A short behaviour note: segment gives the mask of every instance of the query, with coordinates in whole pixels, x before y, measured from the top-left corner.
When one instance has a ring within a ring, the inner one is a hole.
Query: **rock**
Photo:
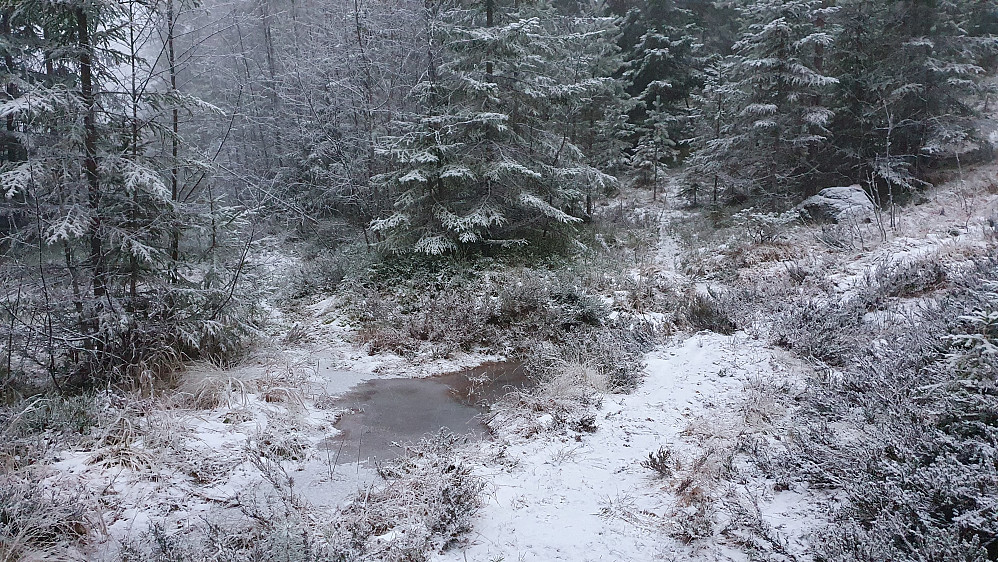
[[[818,194],[807,199],[799,207],[801,218],[807,221],[850,222],[862,222],[871,220],[874,216],[874,204],[860,185],[831,187],[821,190]]]

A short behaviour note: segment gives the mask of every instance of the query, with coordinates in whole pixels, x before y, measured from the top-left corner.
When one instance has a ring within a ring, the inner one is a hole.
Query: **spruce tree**
[[[167,115],[203,105],[158,82],[159,70],[141,56],[159,46],[157,30],[163,15],[147,2],[114,0],[53,2],[45,0],[0,0],[0,11],[5,15],[4,51],[14,63],[5,65],[17,90],[0,103],[0,115],[13,124],[21,155],[0,164],[0,213],[21,217],[7,237],[12,249],[2,271],[12,279],[37,270],[37,285],[25,286],[19,324],[46,335],[50,344],[38,347],[39,337],[26,337],[18,351],[43,369],[81,383],[111,373],[138,375],[151,373],[182,356],[220,350],[221,334],[228,329],[235,279],[214,263],[224,210],[214,201],[200,201],[196,186],[171,186],[170,176],[205,163],[176,159],[181,140]],[[198,247],[197,232],[210,233],[211,247]],[[193,235],[188,245],[180,248],[180,233]]]
[[[690,94],[702,84],[702,61],[697,40],[699,30],[692,13],[678,5],[674,0],[653,0],[641,9],[632,9],[623,17],[621,41],[625,56],[623,75],[627,93],[639,103],[631,114],[633,122],[650,138],[643,142],[650,143],[656,136],[664,136],[676,142],[685,139]]]
[[[980,62],[995,51],[995,41],[981,24],[984,5],[995,3],[952,0],[927,3],[910,0],[886,3],[845,0],[838,3],[832,22],[842,30],[829,57],[830,69],[840,80],[832,98],[836,115],[830,126],[837,139],[838,159],[832,170],[846,181],[870,183],[885,187],[892,191],[910,189],[921,185],[922,168],[932,160],[958,158],[975,137],[975,95],[985,72]]]
[[[546,237],[571,234],[572,226],[582,220],[585,187],[608,184],[614,180],[586,162],[583,152],[572,140],[566,128],[551,121],[569,114],[572,101],[607,87],[604,78],[571,72],[576,54],[585,50],[584,41],[600,40],[598,35],[577,34],[561,26],[566,22],[542,2],[511,6],[492,0],[448,6],[432,17],[430,33],[437,48],[426,77],[416,88],[425,109],[396,123],[403,134],[382,139],[380,151],[391,159],[394,170],[377,178],[385,190],[395,194],[395,211],[372,222],[371,228],[382,237],[384,248],[396,252],[413,252],[436,255],[491,246],[509,247]]]
[[[808,182],[819,160],[819,154],[829,137],[827,125],[833,113],[824,104],[822,96],[837,80],[821,72],[816,63],[821,48],[832,43],[832,34],[818,22],[830,11],[817,0],[761,0],[741,6],[739,10],[745,30],[733,47],[733,52],[718,68],[699,114],[700,144],[699,164],[711,168],[711,180],[723,178],[727,183],[723,189],[751,194],[788,195],[808,189]],[[716,138],[710,138],[712,129]]]
[[[705,69],[705,80],[703,89],[693,96],[693,110],[691,120],[694,124],[693,136],[691,140],[692,155],[687,162],[685,173],[684,194],[694,205],[709,202],[716,205],[721,202],[721,197],[746,190],[747,182],[739,175],[740,165],[740,151],[733,145],[738,137],[734,112],[745,105],[747,94],[728,79],[734,64],[734,60],[715,57]]]

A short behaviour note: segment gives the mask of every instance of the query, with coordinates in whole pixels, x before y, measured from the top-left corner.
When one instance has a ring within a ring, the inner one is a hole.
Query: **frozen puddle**
[[[428,378],[370,380],[357,385],[336,400],[336,406],[350,410],[334,425],[341,432],[320,442],[318,448],[335,456],[334,464],[359,463],[373,463],[397,457],[403,449],[392,444],[416,443],[428,433],[435,433],[443,429],[474,439],[482,439],[488,434],[480,416],[490,404],[512,390],[530,386],[522,366],[514,363],[492,363],[470,370]]]

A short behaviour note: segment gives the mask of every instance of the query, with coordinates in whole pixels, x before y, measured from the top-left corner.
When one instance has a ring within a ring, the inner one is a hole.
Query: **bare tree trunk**
[[[658,177],[659,169],[659,150],[657,134],[656,133],[653,167],[654,165],[653,184],[653,201],[657,200],[658,183],[659,179]]]
[[[14,115],[10,114],[6,118],[6,160],[11,163],[17,159],[17,144],[15,136],[15,124]],[[0,36],[7,37],[11,35],[11,30],[9,18],[10,14],[6,12],[0,15]],[[13,99],[17,97],[18,91],[16,84],[12,81],[7,84],[5,89],[9,99]],[[13,58],[9,53],[5,53],[4,62],[10,74],[14,76],[15,70]]]
[[[106,295],[106,266],[104,260],[101,236],[102,223],[101,212],[100,178],[98,169],[97,150],[96,107],[92,69],[92,59],[93,49],[90,41],[89,20],[86,10],[81,7],[76,9],[76,19],[78,36],[80,72],[80,90],[85,110],[84,121],[84,147],[85,151],[84,166],[88,189],[88,197],[92,215],[89,231],[90,251],[90,264],[93,270],[93,291],[98,300]]]
[[[486,0],[486,26],[490,28],[494,26],[494,0]],[[486,71],[489,76],[493,76],[493,63],[491,60],[492,53],[490,51],[486,65]]]
[[[234,25],[237,35],[246,83],[251,101],[252,112],[252,116],[255,122],[255,127],[253,127],[257,136],[257,146],[262,152],[263,162],[265,166],[271,161],[269,149],[269,144],[266,140],[266,136],[260,121],[260,109],[256,101],[257,98],[254,89],[252,76],[249,64],[249,59],[245,44],[244,37],[238,17],[234,13],[233,16],[235,18]]]
[[[174,104],[171,117],[172,134],[171,139],[171,168],[170,173],[171,199],[176,206],[180,204],[178,159],[179,155],[179,108]],[[175,32],[176,14],[174,8],[174,0],[167,0],[167,46],[168,70],[171,92],[175,96],[177,92],[177,67],[175,47]],[[174,224],[171,232],[170,247],[170,254],[175,273],[179,256],[180,231],[178,225]],[[171,277],[174,282],[177,280],[174,272]]]
[[[268,0],[259,0],[260,16],[263,29],[269,78],[266,82],[266,87],[269,91],[269,95],[271,103],[271,133],[274,137],[276,163],[281,166],[281,130],[277,122],[277,117],[280,113],[280,107],[277,89],[277,67],[274,52],[273,36],[270,19]]]
[[[365,140],[367,147],[365,166],[365,183],[372,188],[371,194],[373,205],[370,214],[375,216],[379,213],[382,206],[379,191],[376,184],[371,181],[375,174],[374,167],[376,158],[375,147],[374,89],[374,82],[371,72],[371,62],[368,57],[363,38],[359,7],[359,0],[354,0],[354,13],[355,33],[364,69],[364,89],[365,93],[364,124]],[[367,222],[366,217],[363,223]]]
[[[139,132],[138,109],[139,94],[137,83],[137,40],[135,32],[135,25],[134,2],[130,2],[128,7],[129,15],[129,47],[131,78],[130,82],[131,111],[131,157],[134,163],[138,161]],[[134,311],[137,298],[138,266],[138,258],[132,251],[129,257],[129,310]],[[138,215],[139,203],[137,185],[132,194],[132,207],[130,211],[129,226],[134,230],[138,225]]]

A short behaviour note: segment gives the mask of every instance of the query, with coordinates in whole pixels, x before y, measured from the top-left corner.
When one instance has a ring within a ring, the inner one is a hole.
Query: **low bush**
[[[481,272],[471,276],[450,271],[430,282],[423,276],[393,287],[356,287],[349,299],[351,309],[360,326],[358,336],[372,354],[387,351],[407,355],[423,352],[444,357],[458,350],[484,350],[525,359],[543,342],[553,344],[565,360],[576,358],[606,374],[614,388],[630,388],[637,382],[641,355],[655,338],[657,328],[645,322],[612,317],[610,306],[595,292],[615,286],[616,280],[608,280],[599,270],[581,273],[572,270],[519,269],[505,272]]]
[[[775,322],[771,329],[771,339],[774,344],[792,351],[805,358],[816,359],[832,366],[840,366],[846,364],[855,351],[863,346],[864,338],[861,327],[867,307],[858,299],[847,299],[838,303],[832,294],[822,300],[799,296],[795,299],[788,301],[777,312]]]
[[[452,547],[471,527],[471,519],[482,505],[481,494],[485,483],[455,456],[456,447],[462,438],[453,434],[443,432],[407,448],[404,455],[379,467],[379,474],[386,480],[383,485],[362,495],[342,510],[334,526],[332,544],[342,560],[375,559],[391,562],[420,562],[428,559],[428,555]]]
[[[655,472],[659,478],[671,478],[676,468],[676,461],[673,457],[671,450],[661,446],[657,451],[648,454],[648,458],[641,461],[641,466]]]
[[[923,307],[911,323],[865,324],[854,321],[855,307],[846,313],[853,340],[850,351],[826,319],[830,309],[814,311],[810,320],[826,338],[817,341],[832,345],[841,376],[814,379],[804,395],[786,449],[765,467],[778,482],[805,480],[813,486],[840,488],[847,500],[838,512],[833,525],[821,532],[813,547],[816,560],[864,561],[998,560],[998,371],[998,329],[998,296],[992,288],[998,277],[998,261],[985,260],[965,276],[947,281],[955,288],[935,298],[935,305]],[[886,293],[905,294],[934,286],[939,277],[904,274],[900,278],[928,280],[929,284],[887,283],[881,286]]]
[[[93,499],[83,490],[66,489],[49,483],[43,485],[40,478],[28,472],[0,472],[0,562],[15,562],[40,556],[56,551],[65,552],[66,546],[81,544],[95,524],[87,507]]]
[[[878,301],[887,298],[908,298],[921,296],[944,287],[948,280],[948,274],[943,264],[938,259],[928,258],[885,263],[874,268],[866,275],[866,281],[868,285],[867,292],[873,294]]]
[[[686,326],[696,331],[704,330],[727,335],[734,333],[736,327],[723,304],[719,300],[717,294],[709,291],[705,294],[695,290],[689,290],[681,303],[679,309],[680,317]]]

